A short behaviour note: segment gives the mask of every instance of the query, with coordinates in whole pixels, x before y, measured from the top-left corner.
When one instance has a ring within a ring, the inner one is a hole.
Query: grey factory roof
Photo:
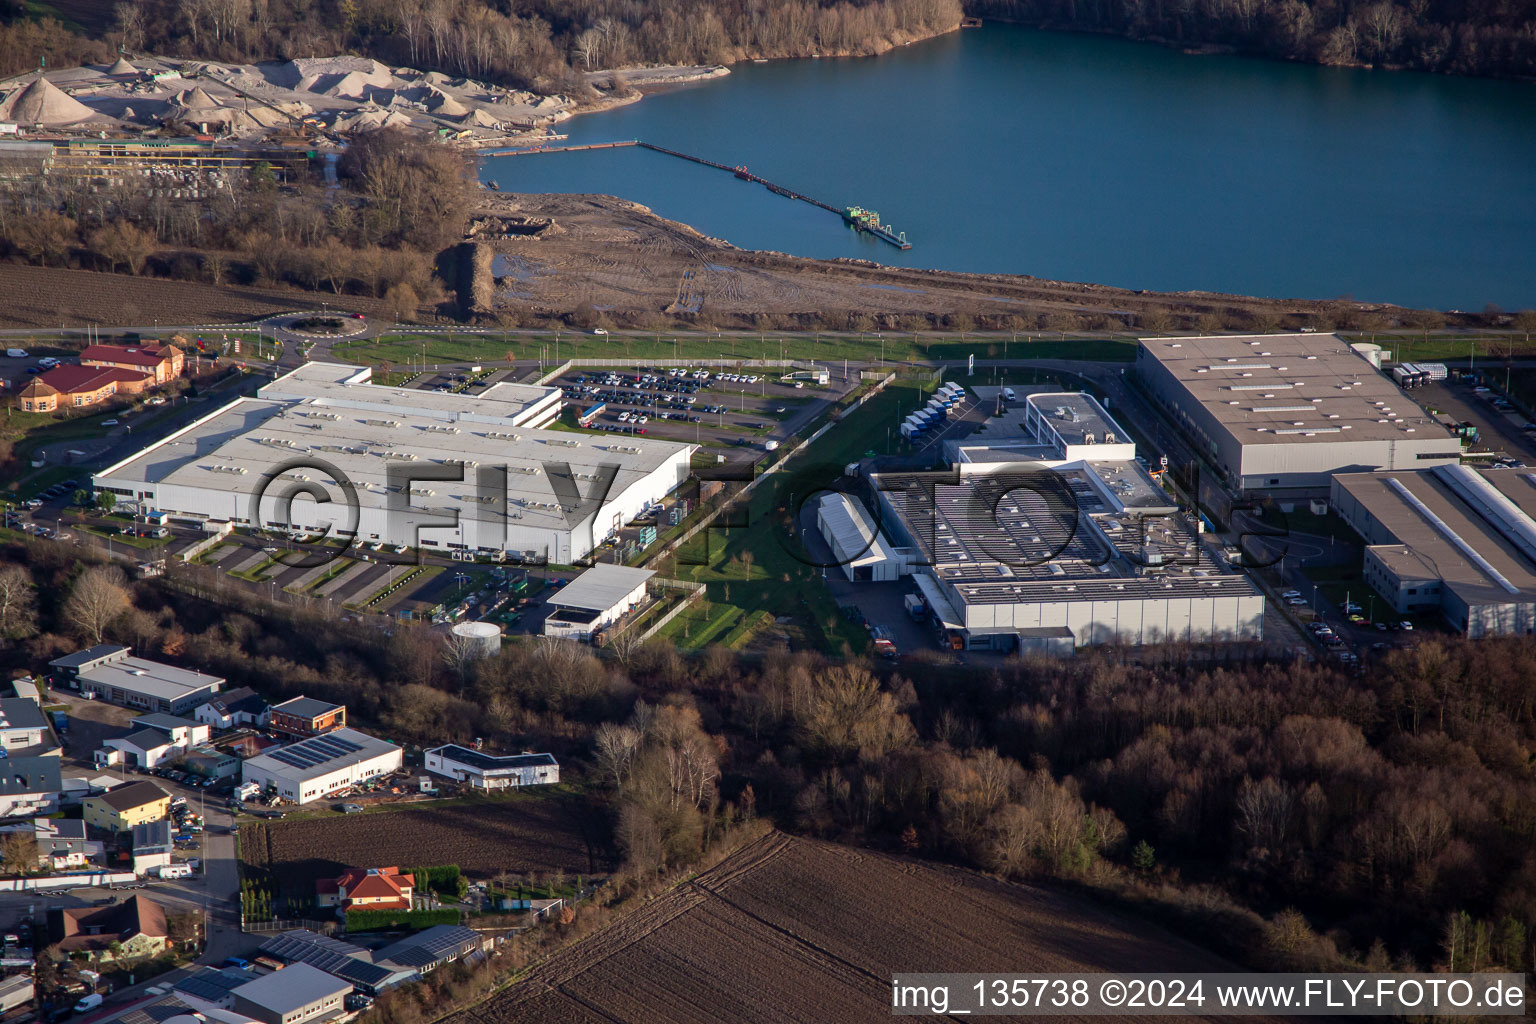
[[[180,1022],[197,1019],[197,1015],[214,1024],[237,1024],[248,1021],[247,1017],[235,1013],[214,1008],[195,1008],[170,992],[149,1002],[140,1003],[115,1016],[99,1018],[92,1024],[166,1024],[173,1021]]]
[[[126,652],[130,649],[126,646],[115,644],[99,644],[50,661],[50,665],[58,668],[73,669],[100,659],[121,652]]]
[[[1035,408],[1049,426],[1068,445],[1086,444],[1088,436],[1093,435],[1095,443],[1129,443],[1132,439],[1110,416],[1100,403],[1087,394],[1079,392],[1046,392],[1030,394],[1025,397],[1026,404]],[[1114,442],[1106,440],[1113,434]]]
[[[26,730],[46,728],[48,723],[39,705],[29,698],[15,697],[11,698],[0,698],[0,730]]]
[[[481,935],[468,927],[452,925],[436,925],[375,951],[373,957],[376,962],[397,964],[406,967],[421,968],[464,955],[479,947]]]
[[[653,570],[640,569],[607,563],[600,563],[583,572],[570,583],[547,599],[550,606],[604,612],[618,604],[655,574]]]
[[[81,673],[80,678],[98,686],[107,686],[144,694],[152,697],[174,701],[193,691],[213,685],[222,685],[224,679],[194,670],[183,669],[136,657],[127,657],[91,668]]]
[[[1536,473],[1516,469],[1479,471],[1463,466],[1443,466],[1431,470],[1342,474],[1335,477],[1336,485],[1361,504],[1397,541],[1373,546],[1370,551],[1399,576],[1442,580],[1470,604],[1531,600],[1536,588]]]
[[[508,755],[491,755],[466,747],[455,744],[449,744],[426,752],[435,754],[489,772],[506,771],[535,766],[554,766],[558,763],[552,754],[544,753]]]
[[[246,759],[245,767],[281,774],[285,777],[303,780],[320,777],[399,749],[396,745],[349,728],[343,728]]]
[[[463,519],[502,522],[524,527],[568,531],[577,503],[572,496],[592,494],[605,473],[614,472],[608,495],[617,495],[693,446],[647,438],[594,436],[554,430],[479,424],[452,417],[347,409],[309,399],[297,402],[243,397],[95,475],[101,483],[172,485],[226,494],[229,506],[217,514],[246,520],[265,474],[300,459],[311,464],[283,476],[326,489],[339,501],[343,496],[331,473],[338,472],[351,482],[361,505],[381,509],[410,502],[394,515],[427,528],[442,526],[444,513],[455,512]],[[415,470],[456,473],[462,480],[414,480],[409,496],[390,491],[400,477],[389,475],[390,466],[398,473]],[[282,491],[275,482],[268,492],[274,496]]]
[[[1244,444],[1445,439],[1456,449],[1456,440],[1396,385],[1340,337],[1330,334],[1286,334],[1276,335],[1142,339],[1138,359],[1153,358],[1162,365],[1210,415]]]
[[[335,711],[344,709],[344,705],[335,704],[310,697],[299,696],[273,706],[271,711],[278,712],[306,718],[314,718]]]
[[[249,982],[233,990],[232,994],[279,1015],[284,1015],[337,995],[343,995],[352,990],[352,984],[306,963],[300,962]]]
[[[372,368],[346,364],[314,362],[307,363],[261,388],[258,393],[261,398],[293,400],[316,399],[321,404],[344,408],[473,418],[482,422],[503,421],[509,426],[518,415],[560,393],[558,388],[500,382],[474,395],[368,384]]]
[[[261,952],[289,963],[305,963],[357,985],[372,989],[401,980],[401,974],[411,974],[413,969],[374,963],[369,951],[357,946],[303,929],[295,929],[276,936],[261,945]]]
[[[926,487],[902,488],[902,474],[880,474],[874,478],[882,500],[895,515],[894,540],[905,534],[937,576],[971,604],[1007,604],[1244,595],[1256,593],[1252,582],[1212,556],[1184,514],[1112,511],[1087,466],[1069,465],[1048,476],[1030,478],[1027,487],[1012,473],[967,476],[959,485],[935,487],[930,501]]]

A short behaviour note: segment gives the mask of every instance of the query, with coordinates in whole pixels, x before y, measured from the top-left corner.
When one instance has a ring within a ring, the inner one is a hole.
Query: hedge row
[[[455,925],[461,923],[461,912],[455,908],[440,909],[394,910],[348,910],[346,914],[346,928],[349,933],[391,929],[401,927],[418,930],[441,924]]]

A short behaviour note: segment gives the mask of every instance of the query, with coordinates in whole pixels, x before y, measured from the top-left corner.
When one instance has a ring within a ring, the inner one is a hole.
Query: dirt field
[[[897,972],[1057,972],[1105,970],[1234,971],[1228,962],[1155,928],[1058,893],[830,844],[770,833],[699,877],[541,965],[529,977],[489,1002],[449,1018],[449,1024],[653,1024],[818,1022],[824,1024],[890,1020],[891,976]]]
[[[281,822],[246,823],[240,827],[241,862],[255,869],[271,869],[285,893],[311,893],[314,878],[333,877],[346,867],[408,866],[456,864],[471,878],[490,878],[502,872],[524,875],[562,871],[572,875],[601,873],[611,867],[602,815],[580,805],[580,798],[558,792],[506,798]]]
[[[1220,325],[1265,328],[1333,325],[1345,310],[1399,310],[1395,307],[1256,299],[1199,292],[1151,293],[1006,275],[988,275],[887,267],[861,260],[819,261],[772,252],[745,251],[658,216],[630,201],[597,195],[512,194],[487,198],[481,206],[525,224],[552,222],[543,232],[495,239],[493,308],[543,316],[567,313],[585,303],[606,311],[615,322],[644,323],[667,310],[697,314],[701,322],[722,326],[746,326],[795,327],[826,326],[827,313],[862,313],[874,317],[880,327],[892,330],[912,318],[965,313],[982,326],[1054,329],[1048,318],[1069,315],[1084,320],[1075,327],[1093,327],[1092,318],[1114,318],[1120,328],[1157,310],[1173,315],[1172,327],[1203,317],[1215,317]]]
[[[0,263],[0,293],[6,300],[0,311],[0,326],[42,329],[84,325],[141,326],[241,322],[285,311],[319,309],[325,301],[332,307],[387,317],[382,301],[362,296],[343,296],[287,289],[264,289],[228,285],[220,286],[129,275]]]

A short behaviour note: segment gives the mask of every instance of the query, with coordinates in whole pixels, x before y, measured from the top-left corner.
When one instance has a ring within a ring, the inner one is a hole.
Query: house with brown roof
[[[18,399],[23,412],[51,412],[61,408],[83,408],[97,405],[118,394],[136,395],[146,391],[156,383],[154,375],[139,370],[117,367],[72,365],[58,367],[38,377],[18,394]]]
[[[98,344],[86,347],[80,354],[81,366],[105,367],[149,373],[157,386],[181,375],[184,366],[185,354],[181,349],[169,344],[163,345],[150,344],[139,346],[126,346]]]
[[[49,911],[49,924],[52,939],[59,950],[66,954],[84,951],[99,960],[135,958],[155,955],[165,950],[170,940],[164,909],[146,896],[135,895],[119,903],[106,907],[55,908]],[[115,943],[119,947],[115,953],[112,948]]]
[[[413,903],[414,879],[412,875],[401,873],[397,866],[379,868],[350,868],[337,878],[316,880],[317,906],[335,906],[350,909],[411,910]]]

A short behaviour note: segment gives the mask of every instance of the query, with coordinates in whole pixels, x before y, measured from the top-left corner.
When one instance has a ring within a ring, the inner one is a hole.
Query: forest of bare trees
[[[754,57],[868,54],[956,27],[961,17],[959,0],[790,0],[781,4],[752,0],[691,0],[682,4],[650,0],[540,0],[508,6],[471,0],[126,0],[95,40],[69,33],[55,21],[31,22],[23,5],[11,5],[11,22],[0,26],[0,75],[33,69],[45,54],[51,64],[108,59],[106,42],[136,51],[247,62],[357,52],[392,62],[550,91],[582,89],[574,71],[649,63],[715,63]]]
[[[396,129],[373,133],[350,147],[339,171],[346,190],[330,191],[304,177],[281,188],[270,171],[259,166],[247,177],[236,176],[223,187],[209,187],[198,204],[181,200],[150,178],[126,177],[109,186],[59,175],[14,177],[0,185],[0,251],[45,266],[72,266],[222,283],[287,284],[309,289],[401,299],[399,315],[410,315],[420,302],[436,301],[442,291],[434,275],[436,254],[462,237],[472,196],[472,165],[463,152]]]
[[[34,668],[101,635],[152,656],[213,672],[277,699],[303,694],[348,704],[349,719],[405,743],[486,740],[498,749],[547,749],[610,800],[615,839],[636,878],[689,863],[732,823],[760,816],[805,833],[978,866],[1012,878],[1061,878],[1207,929],[1218,918],[1233,950],[1260,964],[1532,966],[1536,923],[1536,639],[1425,639],[1412,649],[1390,652],[1359,675],[1308,662],[1211,664],[1194,648],[1085,651],[1069,662],[1017,659],[984,669],[937,659],[882,669],[804,651],[747,656],[715,647],[691,658],[654,643],[606,657],[565,641],[512,642],[496,657],[458,666],[430,628],[342,619],[317,602],[267,606],[214,569],[186,566],[163,580],[129,585],[81,567],[58,547],[11,545],[4,557],[26,574],[5,579],[2,651],[12,669]]]
[[[778,4],[755,0],[575,0],[569,3],[537,0],[511,5],[459,0],[122,0],[102,23],[77,33],[13,0],[0,7],[0,76],[30,70],[44,57],[52,67],[109,59],[113,48],[240,61],[358,52],[394,62],[551,91],[583,88],[573,72],[643,63],[725,62],[744,58],[876,53],[893,44],[955,27],[963,11],[960,0],[795,0]],[[1048,27],[1109,33],[1194,47],[1213,46],[1290,60],[1331,64],[1363,64],[1485,76],[1536,76],[1536,0],[965,0],[963,13]]]
[[[966,0],[967,13],[1046,27],[1101,32],[1192,47],[1213,46],[1288,60],[1337,65],[1369,65],[1471,75],[1526,78],[1536,76],[1536,3],[1531,0],[1206,0],[1088,0]]]

